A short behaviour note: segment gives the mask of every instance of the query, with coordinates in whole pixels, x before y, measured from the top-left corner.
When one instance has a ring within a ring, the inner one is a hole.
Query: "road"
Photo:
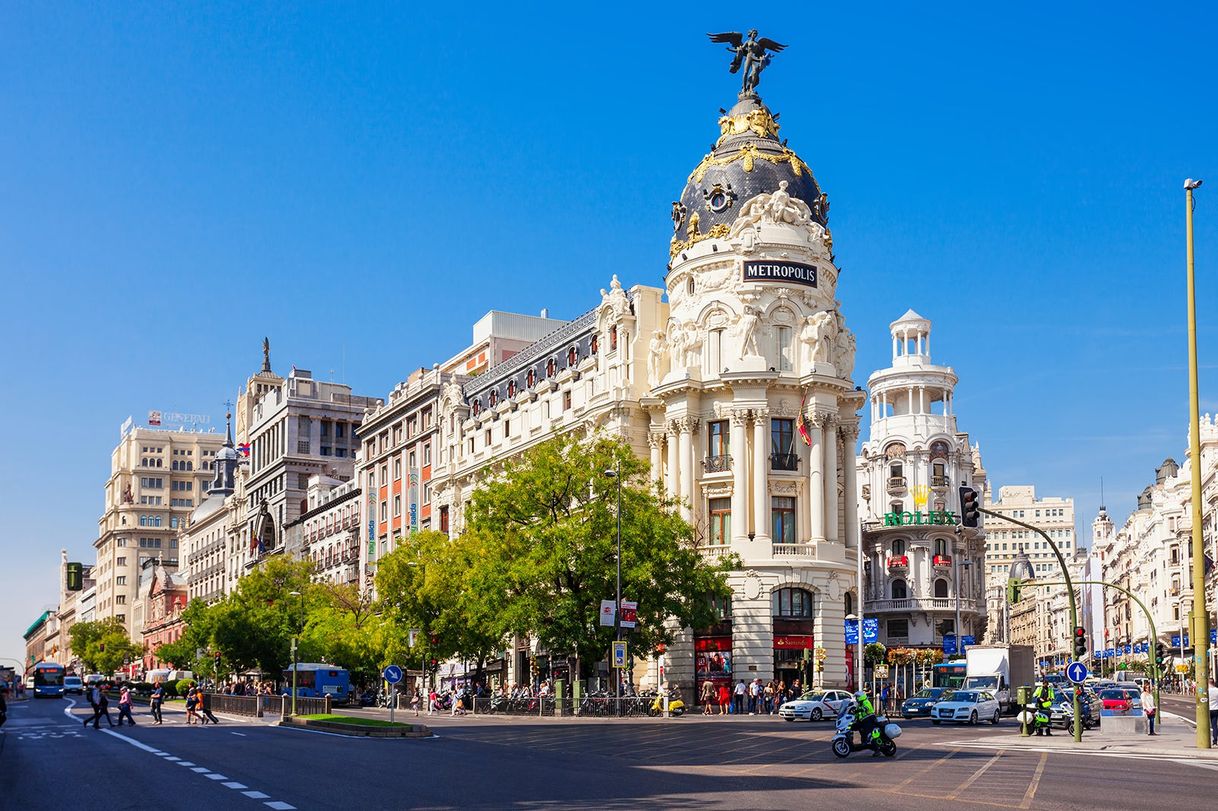
[[[8,723],[0,732],[0,797],[4,808],[71,807],[113,809],[137,807],[319,809],[382,808],[471,809],[799,808],[942,809],[945,802],[969,808],[1064,809],[1154,807],[1170,797],[1173,804],[1207,807],[1212,798],[1213,764],[1193,764],[1177,758],[1136,758],[968,748],[971,737],[996,731],[994,727],[933,727],[924,721],[907,722],[897,759],[870,758],[865,752],[840,761],[828,752],[832,724],[785,723],[773,718],[701,718],[579,721],[493,718],[430,718],[437,738],[394,740],[341,737],[222,717],[221,726],[186,727],[178,710],[167,711],[165,726],[152,727],[142,707],[137,728],[85,730],[80,698],[12,703]]]

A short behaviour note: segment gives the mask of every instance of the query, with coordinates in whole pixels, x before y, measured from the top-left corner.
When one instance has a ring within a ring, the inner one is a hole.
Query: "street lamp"
[[[620,459],[617,459],[614,468],[604,470],[603,475],[616,480],[617,490],[616,533],[616,582],[615,605],[614,636],[615,643],[621,640],[621,524],[622,486],[620,466]],[[621,673],[614,673],[615,689],[615,696],[618,700],[617,704],[619,711],[621,706]],[[612,655],[610,663],[612,666]]]
[[[1193,227],[1194,191],[1202,185],[1202,181],[1189,178],[1183,183],[1186,196],[1186,248],[1189,370],[1191,486],[1193,613],[1193,640],[1196,689],[1196,744],[1199,749],[1209,749],[1211,744],[1208,723],[1212,708],[1208,704],[1209,665],[1208,656],[1209,634],[1209,619],[1206,601],[1204,545],[1201,506],[1202,495],[1198,381],[1198,352],[1197,348]]]
[[[297,639],[300,631],[292,636],[291,649],[293,661],[292,678],[291,715],[295,718],[296,714],[298,655],[298,644]],[[290,591],[289,595],[300,597],[301,612],[303,615],[304,602],[302,593],[297,591]]]

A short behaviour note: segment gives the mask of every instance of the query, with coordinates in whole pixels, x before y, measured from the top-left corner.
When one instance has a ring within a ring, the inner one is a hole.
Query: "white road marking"
[[[188,767],[192,767],[196,765],[192,762],[182,761],[178,761],[177,765]]]
[[[209,773],[204,775],[206,778],[218,781],[223,781],[228,780],[227,776],[221,774],[215,773]]]
[[[264,804],[277,811],[290,811],[296,808],[294,806],[282,801],[269,801]]]
[[[181,760],[178,757],[165,754],[161,754],[162,758],[168,761],[175,762]]]
[[[222,783],[225,787],[236,790],[244,789],[248,788],[246,785],[235,781],[228,782]]]
[[[259,791],[242,791],[244,795],[253,799],[269,799],[269,795]]]
[[[210,772],[210,769],[206,767],[199,767],[195,766],[191,770],[197,773],[205,773]]]

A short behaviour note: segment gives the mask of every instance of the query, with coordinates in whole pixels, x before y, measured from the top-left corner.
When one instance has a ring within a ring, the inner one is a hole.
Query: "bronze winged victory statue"
[[[781,52],[786,46],[768,38],[757,38],[757,29],[751,29],[746,37],[739,32],[728,32],[707,34],[713,43],[725,43],[729,45],[728,50],[734,54],[730,67],[730,73],[742,72],[742,85],[741,98],[755,95],[761,72],[768,66],[771,60],[771,53]]]

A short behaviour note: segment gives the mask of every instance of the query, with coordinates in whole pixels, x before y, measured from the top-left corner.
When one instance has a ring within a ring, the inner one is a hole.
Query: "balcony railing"
[[[866,601],[864,608],[865,612],[947,611],[954,611],[956,606],[955,598],[950,597],[942,598],[910,598],[871,600]],[[984,600],[979,600],[961,597],[960,602],[961,611],[977,612],[985,610]]]
[[[936,567],[950,567],[952,564],[952,557],[949,555],[935,555],[932,559],[932,565]]]
[[[943,488],[948,486],[948,482],[947,477],[943,476],[932,476],[932,486],[938,488]]]
[[[896,492],[903,491],[906,487],[906,479],[902,476],[890,476],[888,480],[888,490],[891,492]]]
[[[798,454],[792,453],[772,453],[770,456],[771,466],[773,470],[786,471],[797,471],[799,468],[799,458]]]
[[[712,560],[717,560],[725,557],[731,553],[731,549],[730,545],[724,544],[718,544],[714,545],[706,545],[698,547],[698,551],[705,557]]]
[[[718,473],[730,471],[732,466],[732,459],[731,455],[718,455],[704,457],[703,463],[704,473]]]
[[[783,543],[774,543],[772,546],[772,553],[773,557],[792,557],[811,558],[816,556],[815,544],[809,543],[795,543],[791,544]]]

